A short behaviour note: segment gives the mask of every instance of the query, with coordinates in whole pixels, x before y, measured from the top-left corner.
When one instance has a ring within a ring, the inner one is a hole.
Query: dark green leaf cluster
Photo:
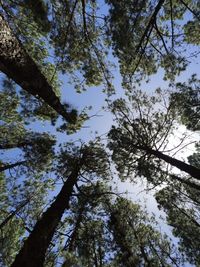
[[[176,83],[175,87],[175,91],[171,94],[171,104],[176,111],[177,111],[179,116],[182,123],[185,124],[188,129],[195,131],[200,129],[200,81],[197,77],[196,75],[192,75],[190,79],[186,82],[182,83]]]

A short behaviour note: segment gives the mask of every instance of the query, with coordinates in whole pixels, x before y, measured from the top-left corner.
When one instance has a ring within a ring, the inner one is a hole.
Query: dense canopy
[[[0,192],[0,267],[135,267],[163,267],[200,266],[200,143],[199,139],[200,119],[200,75],[197,64],[200,58],[200,2],[196,0],[69,0],[8,0],[0,2]],[[141,193],[140,200],[136,201],[138,186],[140,191],[146,191],[147,202]]]

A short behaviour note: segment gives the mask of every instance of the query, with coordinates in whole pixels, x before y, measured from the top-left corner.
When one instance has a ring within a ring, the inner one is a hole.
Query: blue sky
[[[97,131],[99,135],[106,134],[109,130],[112,124],[112,116],[109,112],[105,112],[102,108],[105,104],[106,95],[102,93],[102,86],[88,88],[87,92],[83,92],[80,94],[76,93],[72,85],[68,84],[68,78],[65,76],[61,76],[61,80],[63,84],[61,89],[62,99],[63,102],[68,102],[80,111],[86,106],[92,105],[92,110],[90,111],[90,115],[93,115],[97,113],[98,116],[96,116],[85,122],[84,127],[86,127],[82,129],[75,134],[67,136],[65,133],[58,133],[55,131],[55,127],[53,127],[48,123],[34,123],[30,125],[30,129],[38,131],[48,131],[53,134],[57,134],[56,135],[58,139],[58,143],[62,143],[70,140],[74,140],[81,139],[86,142],[95,138],[96,134],[94,133]],[[164,214],[157,209],[157,204],[153,196],[153,192],[146,193],[142,184],[134,185],[128,182],[129,181],[122,183],[116,178],[117,183],[119,192],[129,192],[128,197],[135,201],[139,201],[142,205],[146,204],[148,211],[155,213],[157,217]],[[163,81],[163,72],[161,69],[157,74],[152,76],[151,81],[147,84],[143,82],[141,88],[148,92],[151,92],[158,87],[167,89],[167,82]],[[198,56],[189,67],[178,79],[178,81],[184,81],[188,79],[191,75],[196,72],[199,77],[199,63],[200,57]],[[114,98],[124,97],[124,92],[121,86],[121,76],[120,78],[118,67],[117,67],[114,73],[114,83],[116,91]],[[171,228],[167,226],[163,223],[161,226],[162,231],[165,231],[169,233]],[[9,152],[14,160],[17,154],[14,150]],[[10,155],[4,154],[4,160]],[[58,187],[55,191],[59,191]],[[187,264],[186,267],[191,265]],[[54,192],[52,196],[56,193]]]

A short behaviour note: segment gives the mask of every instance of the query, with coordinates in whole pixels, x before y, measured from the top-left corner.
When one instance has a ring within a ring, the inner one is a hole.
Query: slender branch
[[[156,22],[155,20],[154,26],[156,27],[154,27],[160,38],[162,42],[164,47],[167,54],[169,54],[169,52],[165,43],[165,41],[160,31]]]
[[[3,164],[3,166],[0,166],[0,172],[2,172],[6,170],[11,169],[15,167],[20,166],[27,162],[28,161],[21,161],[11,164],[6,164],[8,165]]]
[[[174,47],[174,30],[173,15],[173,5],[172,0],[170,0],[170,12],[171,26],[172,40],[172,50]]]
[[[187,5],[187,3],[186,3],[182,0],[179,1],[191,12],[194,16],[195,17],[200,21],[200,18],[198,14]]]
[[[139,50],[142,45],[142,43],[143,43],[146,36],[150,36],[149,32],[151,33],[153,25],[154,25],[157,15],[165,1],[166,0],[159,0],[159,1],[156,7],[155,8],[154,12],[151,17],[147,26],[148,27],[146,27],[144,32],[136,49],[136,53],[138,53]]]

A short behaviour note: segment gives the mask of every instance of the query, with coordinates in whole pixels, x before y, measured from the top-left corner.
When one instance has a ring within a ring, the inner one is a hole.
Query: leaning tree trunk
[[[193,177],[199,180],[200,180],[200,169],[197,168],[193,166],[182,161],[176,159],[160,152],[160,151],[149,148],[148,147],[138,146],[133,145],[134,148],[145,151],[147,154],[152,155],[153,155],[158,158],[163,160],[173,166],[177,168],[182,171],[186,172],[187,173]]]
[[[36,97],[40,96],[39,97],[51,107],[59,114],[65,118],[68,122],[72,123],[76,121],[76,116],[74,112],[71,113],[66,111],[66,108],[61,104],[60,100],[56,95],[52,87],[48,82],[44,75],[42,74],[37,65],[34,61],[28,54],[23,47],[19,41],[14,35],[12,31],[7,22],[6,22],[3,17],[0,13],[0,70],[13,80],[20,86],[29,93]]]
[[[77,180],[80,168],[80,166],[77,166],[68,178],[61,190],[59,194],[57,195],[56,199],[43,215],[41,219],[37,222],[32,232],[17,255],[14,262],[10,267],[42,267],[44,263],[45,259],[45,254],[57,227],[65,210],[65,209],[69,208],[69,201],[73,191],[73,187]]]

